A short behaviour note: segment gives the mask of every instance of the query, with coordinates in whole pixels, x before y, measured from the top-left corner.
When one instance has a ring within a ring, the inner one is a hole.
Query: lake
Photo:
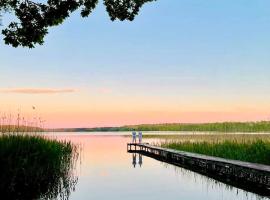
[[[70,195],[69,199],[73,200],[100,199],[108,199],[113,200],[126,199],[131,200],[135,199],[148,200],[166,200],[164,199],[177,200],[181,199],[188,200],[202,199],[209,200],[250,200],[269,199],[252,193],[244,191],[191,171],[171,165],[137,154],[133,154],[127,153],[127,143],[131,141],[130,137],[124,136],[128,133],[120,133],[113,135],[106,133],[90,134],[92,133],[53,133],[48,136],[62,140],[70,140],[71,142],[80,146],[80,154],[75,172],[78,179],[75,189]],[[161,139],[150,138],[152,139],[144,139],[144,142],[154,142]]]

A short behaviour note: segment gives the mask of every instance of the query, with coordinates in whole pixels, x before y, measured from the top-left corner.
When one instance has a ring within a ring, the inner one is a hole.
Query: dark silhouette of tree
[[[1,31],[4,37],[5,44],[15,47],[22,46],[31,48],[35,47],[35,44],[43,45],[45,36],[48,32],[48,28],[54,26],[61,24],[64,20],[70,16],[70,14],[76,10],[80,9],[80,13],[83,18],[89,16],[98,3],[98,0],[47,0],[46,4],[36,0],[35,2],[30,0],[0,0],[0,11],[4,12],[9,11],[15,15],[18,20],[10,23],[6,28]],[[112,21],[117,20],[128,20],[132,21],[139,12],[144,3],[155,1],[157,0],[103,0],[106,9]]]

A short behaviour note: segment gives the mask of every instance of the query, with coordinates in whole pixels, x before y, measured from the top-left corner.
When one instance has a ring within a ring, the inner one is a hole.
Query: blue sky
[[[20,48],[14,48],[4,45],[2,40],[0,47],[0,88],[4,89],[17,88],[55,88],[59,89],[71,88],[77,91],[71,94],[41,95],[0,93],[0,98],[5,99],[2,110],[6,107],[12,108],[18,106],[27,107],[30,99],[42,107],[46,107],[46,100],[53,97],[55,104],[51,103],[48,108],[53,109],[61,104],[64,98],[71,101],[69,106],[85,105],[93,103],[95,107],[95,112],[100,113],[103,107],[118,107],[130,103],[130,108],[126,105],[125,111],[129,111],[129,115],[138,116],[135,121],[130,120],[126,123],[158,122],[163,120],[153,119],[149,116],[146,121],[138,120],[146,113],[136,114],[137,110],[161,113],[178,111],[180,116],[182,112],[201,112],[201,117],[191,117],[188,121],[204,121],[203,112],[216,112],[217,116],[229,112],[226,117],[216,120],[235,120],[229,116],[241,111],[237,120],[251,120],[266,119],[270,113],[270,95],[269,91],[270,81],[270,1],[266,0],[253,1],[249,0],[159,0],[155,2],[146,4],[133,22],[111,22],[101,2],[96,10],[87,18],[80,18],[79,13],[75,13],[61,25],[50,29],[43,46],[38,46],[34,49]],[[116,123],[108,120],[102,124],[119,124],[124,114],[114,111],[110,114],[120,118]],[[177,114],[173,113],[169,121],[185,121],[182,116],[177,119]],[[78,125],[83,126],[98,124],[87,121]],[[3,24],[7,23],[9,17],[4,17]],[[88,109],[85,115],[79,116],[85,116],[94,108]],[[19,100],[10,102],[16,96]],[[72,119],[71,110],[67,115]],[[153,100],[158,103],[152,105]],[[50,118],[49,112],[46,116]],[[132,101],[135,98],[140,100]]]

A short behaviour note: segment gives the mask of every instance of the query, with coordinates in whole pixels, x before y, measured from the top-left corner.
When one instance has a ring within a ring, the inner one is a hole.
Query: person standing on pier
[[[132,133],[132,143],[136,143],[136,132],[134,130]]]
[[[139,142],[140,143],[142,143],[142,134],[141,130],[138,134]]]

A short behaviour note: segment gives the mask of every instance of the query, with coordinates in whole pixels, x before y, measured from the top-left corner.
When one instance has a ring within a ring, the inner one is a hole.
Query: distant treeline
[[[132,125],[117,127],[110,127],[88,128],[81,128],[61,129],[57,129],[53,131],[64,132],[105,132],[128,131],[133,131],[131,130],[140,131],[190,131],[219,132],[270,132],[270,121],[261,121],[259,122],[231,122],[209,123],[199,123],[195,124],[189,123],[177,123],[155,124],[150,124]]]

